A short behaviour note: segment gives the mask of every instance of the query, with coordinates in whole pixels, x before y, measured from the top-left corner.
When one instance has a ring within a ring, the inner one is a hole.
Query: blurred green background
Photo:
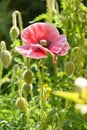
[[[3,40],[7,42],[9,46],[11,43],[10,37],[9,35],[9,31],[12,25],[12,21],[11,19],[12,15],[11,17],[13,11],[18,10],[21,12],[23,21],[23,26],[25,27],[29,25],[29,21],[33,20],[36,16],[40,14],[45,12],[46,10],[46,2],[42,0],[13,0],[15,1],[11,0],[0,0],[0,41]]]

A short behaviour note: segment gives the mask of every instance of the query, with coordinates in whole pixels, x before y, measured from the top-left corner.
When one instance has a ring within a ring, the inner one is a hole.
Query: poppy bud
[[[24,96],[27,96],[29,94],[30,90],[30,86],[28,84],[24,83],[22,87],[22,91]]]
[[[16,40],[19,35],[19,28],[17,26],[13,26],[10,30],[10,34],[12,41]]]
[[[31,84],[33,79],[33,75],[31,71],[30,70],[26,70],[23,74],[23,78],[24,80],[27,84]]]
[[[16,101],[16,105],[20,110],[21,111],[25,111],[27,107],[28,104],[27,103],[26,99],[22,97],[20,99],[19,97]]]
[[[0,44],[0,49],[1,51],[6,50],[6,45],[5,41],[1,41]]]
[[[1,52],[1,58],[4,68],[6,68],[7,69],[11,63],[12,57],[9,51],[7,50],[5,50]]]
[[[70,75],[74,73],[75,70],[75,66],[73,62],[72,61],[68,61],[65,66],[65,72],[68,73],[66,74],[70,76]]]

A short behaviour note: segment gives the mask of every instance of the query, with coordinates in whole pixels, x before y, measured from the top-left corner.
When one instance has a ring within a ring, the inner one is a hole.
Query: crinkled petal
[[[67,54],[69,49],[69,44],[66,42],[63,47],[58,54],[58,55],[63,56]]]
[[[17,52],[18,51],[23,55],[27,57],[38,59],[42,58],[46,58],[47,57],[47,53],[51,53],[52,56],[54,56],[49,50],[44,48],[40,48],[40,46],[19,46],[21,47],[16,47]]]
[[[69,45],[67,41],[65,36],[64,35],[60,35],[58,39],[50,45],[48,49],[53,53],[56,54],[60,55],[64,55],[68,52],[69,46]]]
[[[16,47],[16,51],[17,50],[23,55],[27,57],[38,59],[42,58],[46,58],[47,57],[46,53],[38,48],[32,48],[28,46],[19,46],[21,47]]]
[[[39,44],[31,44],[30,46],[33,48],[38,48],[46,53],[50,53],[53,57],[54,55],[49,49],[44,47]]]
[[[53,42],[59,37],[59,33],[57,29],[53,26],[46,23],[34,23],[36,24],[31,25],[23,30],[21,34],[22,40],[23,40],[25,44],[35,44],[39,42],[40,40],[44,39],[50,41],[51,44]]]

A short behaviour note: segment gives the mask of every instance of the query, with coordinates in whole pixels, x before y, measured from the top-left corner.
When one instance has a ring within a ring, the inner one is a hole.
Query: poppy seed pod
[[[12,28],[10,30],[10,34],[12,41],[16,40],[19,35],[19,28],[16,26],[12,26]]]
[[[20,110],[21,111],[25,111],[27,107],[28,104],[27,103],[26,99],[22,97],[20,99],[19,97],[16,101],[16,105]]]
[[[9,51],[7,50],[5,50],[1,52],[1,58],[4,68],[6,68],[7,69],[11,63],[12,57]]]
[[[75,69],[75,66],[73,62],[72,61],[68,61],[65,66],[65,71],[67,74],[69,76],[74,73]]]
[[[29,70],[25,70],[23,74],[23,78],[26,83],[27,84],[31,84],[33,79],[33,75],[31,71]]]

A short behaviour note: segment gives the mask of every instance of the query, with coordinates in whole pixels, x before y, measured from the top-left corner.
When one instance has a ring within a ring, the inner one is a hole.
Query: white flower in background
[[[83,115],[87,113],[87,104],[76,104],[75,107],[77,110],[80,110],[80,113]]]
[[[75,81],[75,86],[79,87],[81,89],[87,88],[87,79],[86,79],[82,77],[78,77]]]

